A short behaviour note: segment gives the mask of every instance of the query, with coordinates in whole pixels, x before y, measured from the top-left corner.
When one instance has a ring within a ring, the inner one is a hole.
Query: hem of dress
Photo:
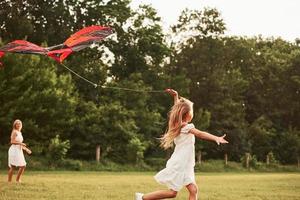
[[[164,183],[160,181],[154,176],[154,178],[156,181],[158,183],[162,185],[167,186],[168,189],[178,192],[180,191],[182,187],[180,188],[175,188],[171,186],[168,184]]]
[[[27,165],[27,163],[24,164],[26,165],[20,165],[8,164],[8,168],[9,166],[11,169],[12,166],[17,167],[26,167]]]
[[[187,181],[182,184],[183,185],[179,187],[175,187],[167,183],[159,181],[156,177],[155,175],[154,178],[156,181],[158,183],[162,185],[167,186],[167,188],[172,190],[178,192],[184,187],[189,185],[190,184],[196,184],[195,180],[193,180]]]

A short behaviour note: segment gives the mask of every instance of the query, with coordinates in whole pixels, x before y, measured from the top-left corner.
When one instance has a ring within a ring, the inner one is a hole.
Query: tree
[[[127,146],[131,140],[136,138],[137,126],[132,118],[133,112],[123,107],[119,102],[114,100],[113,102],[107,103],[103,102],[102,105],[98,106],[92,102],[83,102],[78,106],[77,111],[78,115],[77,122],[71,134],[71,138],[70,142],[71,146],[71,151],[70,155],[74,158],[81,158],[90,160],[95,158],[94,150],[96,145],[100,145],[102,150],[102,155],[100,156],[104,159],[109,159],[114,161],[123,163],[130,162],[135,162],[135,158],[129,161],[127,158],[127,151],[130,151]]]
[[[273,123],[268,119],[264,116],[262,116],[253,122],[249,128],[249,136],[248,140],[250,141],[251,145],[252,155],[256,155],[257,159],[261,161],[265,161],[267,154],[273,150],[272,143],[273,140],[275,135],[275,130],[273,127]]]
[[[192,33],[190,37],[181,42],[175,54],[174,64],[180,72],[190,79],[189,86],[190,98],[195,104],[195,110],[204,109],[211,113],[209,131],[215,134],[220,135],[227,133],[228,140],[232,141],[224,148],[212,148],[212,143],[208,144],[204,149],[211,157],[215,158],[220,156],[220,152],[229,153],[232,159],[239,160],[240,155],[245,151],[245,129],[246,127],[244,103],[243,95],[247,88],[247,82],[243,78],[240,66],[242,56],[236,55],[237,50],[233,49],[240,43],[233,38],[222,38],[222,34],[225,30],[224,23],[217,10],[213,9],[205,9],[203,12],[199,11],[184,11],[180,18],[179,24],[173,27],[175,35],[182,35],[192,27]]]
[[[1,126],[0,124],[1,143],[6,144],[9,140],[12,122],[17,118],[22,119],[24,127],[22,130],[25,134],[25,141],[32,145],[38,145],[44,148],[49,143],[49,139],[59,135],[63,138],[68,138],[70,135],[70,130],[74,124],[75,113],[75,109],[77,105],[78,95],[72,82],[70,75],[62,75],[58,76],[56,73],[56,66],[49,64],[47,59],[35,56],[21,55],[6,55],[4,62],[5,67],[0,72],[0,104],[1,102],[0,118]]]
[[[298,130],[294,129],[290,129],[278,135],[275,141],[275,144],[277,148],[274,150],[281,163],[286,164],[293,164],[297,163],[297,160],[299,163],[300,147],[300,133]]]

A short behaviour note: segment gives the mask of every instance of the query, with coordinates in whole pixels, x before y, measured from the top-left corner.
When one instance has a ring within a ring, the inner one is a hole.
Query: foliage
[[[83,166],[83,165],[82,161],[78,160],[66,159],[62,159],[64,160],[60,160],[57,165],[58,165],[58,168],[61,168],[67,170],[78,171],[82,170]]]
[[[6,145],[9,141],[10,133],[13,121],[18,118],[23,121],[23,128],[22,130],[25,141],[30,148],[31,144],[40,146],[44,149],[49,145],[49,138],[53,138],[56,135],[63,135],[63,139],[69,137],[69,130],[75,122],[75,109],[77,105],[77,101],[78,95],[72,82],[70,75],[58,75],[56,72],[56,66],[50,63],[43,58],[34,56],[14,55],[7,55],[5,62],[5,66],[0,72],[0,102],[2,105],[0,111],[0,127],[1,143]]]
[[[62,160],[66,157],[67,151],[68,151],[70,147],[70,144],[69,140],[62,141],[59,136],[60,135],[56,135],[54,139],[53,137],[50,141],[50,142],[47,153],[46,154],[50,161],[53,161],[54,163]]]
[[[269,160],[269,165],[272,166],[277,166],[279,163],[277,159],[275,157],[273,152],[269,152],[267,155]]]
[[[297,159],[299,158],[300,152],[300,133],[299,131],[294,129],[291,129],[287,131],[280,134],[278,140],[277,139],[276,144],[279,147],[273,150],[276,151],[276,155],[278,156],[280,162],[286,164],[293,163],[297,163]]]
[[[275,134],[272,122],[266,118],[267,117],[262,116],[252,123],[250,127],[249,128],[249,132],[248,136],[249,136],[248,140],[251,144],[252,153],[256,155],[257,156],[259,160],[264,160],[267,155],[272,149],[272,141]]]
[[[251,168],[257,169],[262,164],[258,162],[256,155],[252,155],[248,153],[247,153],[242,157],[241,158],[241,162],[243,166],[243,167],[247,167],[247,156],[248,158],[248,167]]]
[[[144,144],[137,138],[132,138],[127,146],[127,152],[128,152],[127,156],[126,156],[129,162],[135,162],[137,163],[142,161],[144,157],[144,152],[146,148]]]
[[[150,93],[146,91],[174,88],[183,96],[194,102],[195,116],[193,122],[198,128],[219,136],[225,134],[230,143],[216,147],[215,143],[196,141],[196,152],[202,152],[203,159],[221,159],[226,152],[230,161],[239,161],[247,151],[258,157],[252,159],[254,167],[263,168],[267,153],[272,152],[280,164],[295,164],[300,155],[300,120],[300,48],[299,41],[291,42],[285,41],[280,38],[244,37],[225,36],[226,24],[218,10],[210,8],[199,10],[184,10],[169,34],[163,32],[161,19],[150,5],[141,5],[137,10],[131,9],[129,0],[89,1],[28,1],[7,0],[0,3],[1,45],[16,39],[24,39],[45,46],[62,43],[69,35],[82,27],[95,24],[110,26],[116,31],[111,37],[93,48],[76,53],[69,57],[65,64],[81,75],[98,84],[97,89],[74,76],[49,59],[38,56],[7,54],[3,57],[3,66],[0,71],[0,145],[8,144],[12,123],[17,117],[23,121],[22,131],[25,141],[32,149],[35,156],[45,157],[51,139],[60,136],[59,143],[69,140],[70,148],[65,156],[56,155],[60,158],[87,160],[94,160],[96,146],[101,145],[101,162],[108,160],[122,164],[143,165],[147,163],[152,166],[151,158],[164,159],[168,153],[159,148],[158,139],[163,133],[167,123],[167,114],[173,102],[170,97],[162,93]],[[81,169],[81,162],[64,160],[65,165],[75,169]],[[32,164],[38,167],[44,163],[32,159]],[[133,89],[130,91],[115,89],[121,87]]]

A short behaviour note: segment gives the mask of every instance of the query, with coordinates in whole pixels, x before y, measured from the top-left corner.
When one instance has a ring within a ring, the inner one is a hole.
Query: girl
[[[166,185],[170,190],[161,190],[146,194],[138,193],[135,194],[135,200],[156,200],[168,198],[175,198],[179,190],[184,186],[186,187],[189,192],[189,200],[197,200],[197,186],[195,180],[194,170],[195,160],[195,149],[194,151],[195,136],[205,140],[215,141],[218,145],[221,143],[228,143],[224,138],[226,135],[219,137],[210,134],[196,129],[192,123],[189,124],[193,117],[193,103],[187,99],[183,98],[179,98],[178,94],[175,90],[167,89],[166,91],[174,97],[174,104],[169,114],[168,129],[161,139],[161,146],[165,149],[170,148],[175,142],[175,148],[171,158],[167,161],[166,168],[157,173],[154,177],[158,183]]]
[[[27,148],[25,143],[23,143],[23,139],[21,131],[22,127],[22,122],[18,119],[14,121],[13,125],[13,129],[11,133],[11,145],[8,152],[8,164],[9,168],[8,175],[8,182],[12,181],[13,172],[13,168],[15,167],[19,167],[19,170],[16,179],[17,182],[21,182],[21,176],[24,172],[26,166],[26,162],[24,157],[23,150],[24,150],[29,154],[31,154],[31,151]]]

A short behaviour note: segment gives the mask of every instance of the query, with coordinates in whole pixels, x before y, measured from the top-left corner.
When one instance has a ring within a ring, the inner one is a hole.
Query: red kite
[[[108,36],[113,33],[112,29],[108,27],[96,26],[89,26],[91,27],[86,27],[80,30],[69,37],[62,45],[57,45],[62,48],[59,50],[57,50],[50,51],[46,54],[49,56],[60,62],[64,62],[62,61],[67,58],[71,53],[75,51],[79,51],[85,48],[90,46],[94,43],[98,42],[102,40]],[[51,50],[52,47],[47,48]]]
[[[90,46],[94,43],[98,42],[102,40],[108,36],[113,33],[112,29],[108,27],[96,26],[89,26],[91,27],[86,27],[80,30],[69,37],[63,44],[57,45],[51,47],[45,48],[39,46],[24,40],[16,40],[7,44],[0,48],[0,59],[6,52],[12,53],[33,54],[37,54],[46,55],[61,63],[74,51],[79,51],[85,48]]]

